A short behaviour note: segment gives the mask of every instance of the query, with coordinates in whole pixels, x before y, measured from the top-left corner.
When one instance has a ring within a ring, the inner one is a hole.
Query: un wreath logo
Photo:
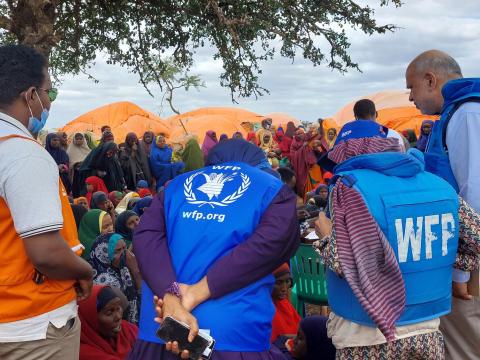
[[[224,207],[229,205],[241,198],[248,189],[251,184],[251,180],[246,174],[234,172],[230,176],[222,173],[213,173],[207,174],[202,171],[197,173],[196,173],[187,178],[184,184],[184,194],[188,203],[201,206],[208,205],[213,208],[216,206]],[[239,175],[243,181],[236,191],[221,200],[218,200],[223,191],[225,184],[235,179]],[[201,174],[205,179],[205,183],[195,189],[207,195],[208,200],[198,200],[193,189],[193,180]]]

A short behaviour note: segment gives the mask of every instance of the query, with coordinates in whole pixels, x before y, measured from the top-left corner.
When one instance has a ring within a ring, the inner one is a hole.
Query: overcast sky
[[[356,98],[379,91],[405,88],[404,71],[410,60],[423,51],[434,48],[448,52],[458,61],[466,77],[480,76],[480,17],[478,0],[404,0],[404,5],[398,9],[393,6],[378,8],[379,0],[364,1],[377,9],[376,16],[379,24],[393,23],[400,28],[393,33],[370,36],[357,32],[349,32],[351,43],[350,53],[353,61],[359,63],[362,73],[352,70],[344,76],[323,66],[312,67],[311,63],[299,58],[293,64],[288,60],[280,58],[263,64],[263,73],[260,79],[261,85],[270,90],[270,94],[257,99],[240,99],[238,106],[231,103],[229,90],[218,85],[221,71],[221,64],[214,62],[208,49],[202,51],[196,58],[196,65],[192,72],[200,75],[207,86],[199,91],[178,92],[175,97],[175,105],[183,112],[206,106],[236,106],[262,114],[273,112],[285,112],[301,120],[311,120],[332,115],[345,104]],[[161,93],[153,100],[138,82],[138,76],[119,66],[108,65],[98,58],[90,73],[101,82],[95,83],[83,75],[66,77],[59,88],[60,94],[51,111],[48,128],[59,127],[87,111],[108,103],[127,100],[155,113],[160,113],[162,118],[172,114],[167,105],[160,106]]]

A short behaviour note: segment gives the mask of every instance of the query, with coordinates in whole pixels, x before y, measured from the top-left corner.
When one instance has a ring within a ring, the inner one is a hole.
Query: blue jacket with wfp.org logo
[[[458,198],[453,188],[444,180],[424,170],[423,155],[416,149],[406,154],[390,152],[357,156],[338,165],[335,169],[335,174],[343,177],[339,180],[352,185],[362,196],[371,214],[385,235],[393,249],[401,271],[406,291],[406,306],[396,325],[404,325],[433,319],[451,312],[451,285],[453,264],[455,260],[458,242]],[[336,314],[354,322],[369,326],[375,326],[353,293],[346,280],[329,270],[327,274],[329,305]]]
[[[447,82],[442,89],[442,95],[444,99],[444,103],[441,114],[441,119],[435,122],[427,146],[425,153],[425,166],[426,170],[441,177],[450,183],[458,193],[459,188],[451,168],[448,155],[448,150],[446,144],[446,136],[448,124],[455,111],[464,103],[473,101],[480,102],[480,78],[464,78]]]
[[[165,190],[165,214],[168,245],[178,283],[193,284],[201,280],[216,261],[228,254],[252,235],[260,221],[263,214],[282,187],[281,181],[258,169],[242,163],[224,163],[184,174],[174,179]],[[274,313],[274,308],[271,298],[274,281],[273,275],[269,275],[246,287],[217,299],[211,299],[195,308],[192,313],[197,318],[200,329],[208,330],[216,342],[215,349],[222,351],[234,351],[257,352],[268,351],[270,347],[271,324]],[[142,290],[142,301],[139,338],[146,341],[162,343],[155,335],[158,325],[154,321],[153,294],[144,282]],[[162,266],[160,258],[157,266]]]

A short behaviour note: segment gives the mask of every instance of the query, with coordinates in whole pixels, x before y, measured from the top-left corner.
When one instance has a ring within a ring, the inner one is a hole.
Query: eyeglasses
[[[279,279],[275,280],[275,285],[280,287],[284,285],[285,285],[289,288],[292,288],[293,286],[293,279],[291,278],[287,278],[289,279],[283,279],[285,280]]]
[[[49,98],[50,102],[54,102],[58,95],[58,89],[56,88],[44,89],[46,88],[39,88],[37,89],[42,90],[46,92]]]

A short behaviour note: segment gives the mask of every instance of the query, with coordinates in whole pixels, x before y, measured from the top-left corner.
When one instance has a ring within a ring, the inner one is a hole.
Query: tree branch
[[[167,90],[168,94],[167,99],[166,99],[169,104],[170,107],[173,112],[177,114],[180,114],[180,111],[176,108],[174,107],[173,102],[173,89],[169,89]]]
[[[237,46],[241,43],[240,38],[237,31],[236,32],[235,26],[240,25],[248,24],[248,21],[245,16],[239,19],[228,19],[225,15],[217,0],[208,0],[207,2],[214,12],[218,19],[220,23],[226,27],[231,36],[233,41]]]

